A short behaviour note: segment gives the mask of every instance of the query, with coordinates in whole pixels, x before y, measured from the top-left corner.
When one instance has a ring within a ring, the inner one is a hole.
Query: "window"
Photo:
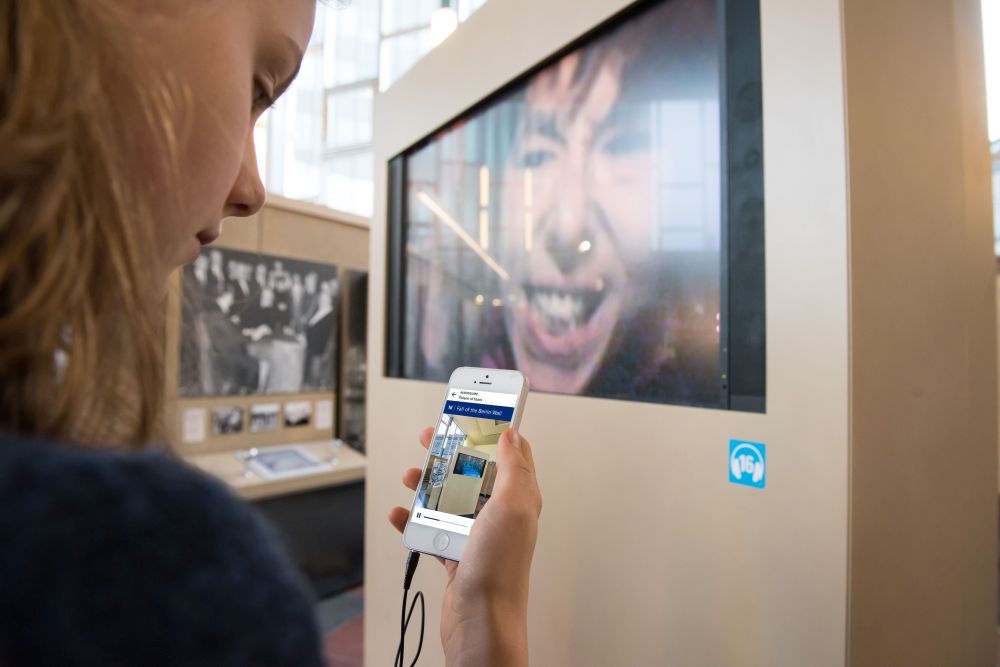
[[[433,45],[430,27],[428,25],[385,37],[381,43],[380,66],[380,90],[384,91],[406,72],[424,55],[431,50]]]
[[[993,208],[993,214],[995,233],[995,244],[997,257],[1000,257],[1000,231],[997,230],[1000,228],[1000,137],[992,142],[991,146],[992,160],[992,170]]]
[[[982,15],[988,111],[989,138],[991,143],[992,165],[992,177],[995,247],[996,254],[1000,259],[1000,0],[982,0]]]
[[[373,159],[372,155],[373,105],[376,89],[385,90],[434,47],[436,36],[431,26],[435,12],[444,9],[456,12],[458,22],[465,20],[484,4],[487,0],[359,0],[334,6],[318,4],[316,26],[297,80],[275,107],[263,115],[254,130],[258,162],[266,189],[275,194],[324,205],[330,208],[367,217],[373,214]]]

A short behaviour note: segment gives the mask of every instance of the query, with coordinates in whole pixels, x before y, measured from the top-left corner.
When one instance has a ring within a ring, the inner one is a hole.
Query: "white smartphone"
[[[492,494],[496,476],[496,453],[500,436],[506,429],[519,427],[528,391],[528,383],[520,371],[462,367],[455,370],[450,379],[441,414],[437,421],[403,537],[404,544],[410,549],[456,561],[460,559],[475,519]]]

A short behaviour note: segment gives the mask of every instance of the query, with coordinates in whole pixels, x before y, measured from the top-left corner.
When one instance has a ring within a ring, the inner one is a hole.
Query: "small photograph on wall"
[[[183,269],[181,348],[180,352],[179,395],[185,398],[226,395],[263,395],[336,390],[339,279],[336,266],[281,257],[219,248],[205,248],[197,259]]]
[[[306,426],[310,424],[312,412],[312,401],[297,401],[286,403],[284,407],[285,427],[295,427]]]
[[[244,418],[244,408],[236,406],[216,408],[212,410],[212,431],[215,436],[224,435],[237,434],[243,432]]]
[[[260,404],[251,406],[250,411],[250,420],[249,431],[253,433],[278,430],[280,426],[280,406],[276,403],[270,404]]]

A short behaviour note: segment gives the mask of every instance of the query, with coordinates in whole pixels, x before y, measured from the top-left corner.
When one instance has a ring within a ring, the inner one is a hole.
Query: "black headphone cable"
[[[405,634],[418,600],[420,604],[420,631],[418,649],[409,667],[415,667],[422,649],[425,621],[425,611],[424,596],[422,591],[417,591],[407,612],[408,592],[420,558],[420,553],[416,551],[410,551],[406,561],[403,588],[403,598],[400,629],[400,638],[394,667],[405,667],[404,657],[404,650]]]

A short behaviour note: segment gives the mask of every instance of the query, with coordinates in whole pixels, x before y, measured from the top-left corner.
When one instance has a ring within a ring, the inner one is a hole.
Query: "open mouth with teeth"
[[[600,308],[608,293],[608,289],[575,289],[555,288],[524,284],[523,288],[527,304],[538,322],[543,325],[547,333],[553,336],[558,336],[572,332],[586,325]]]

